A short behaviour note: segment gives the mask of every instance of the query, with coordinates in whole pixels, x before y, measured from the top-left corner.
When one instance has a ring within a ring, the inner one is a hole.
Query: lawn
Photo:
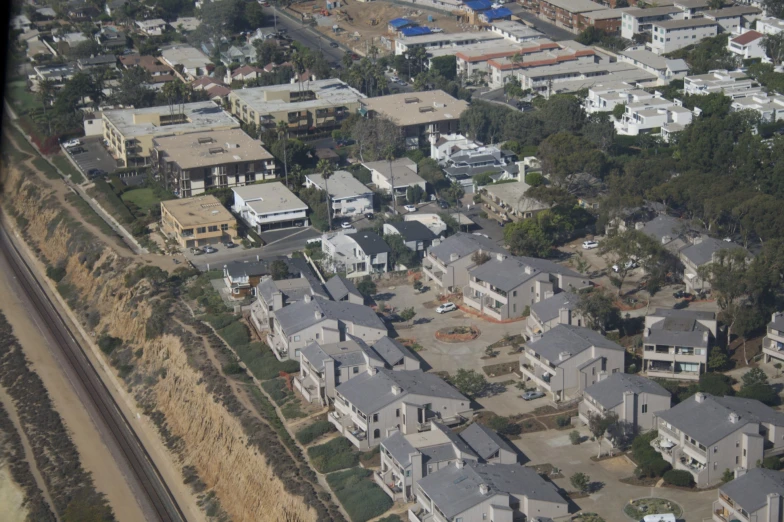
[[[132,203],[139,207],[143,211],[147,212],[152,208],[160,204],[161,199],[155,195],[153,188],[138,188],[123,192],[121,197],[123,201]]]
[[[43,107],[36,94],[27,90],[25,80],[11,81],[7,85],[8,89],[7,96],[11,102],[13,109],[25,112]]]
[[[40,156],[36,156],[32,161],[33,164],[36,169],[41,172],[49,179],[60,179],[60,176],[56,169],[48,162]]]
[[[381,488],[370,479],[371,471],[357,467],[349,470],[333,473],[327,476],[327,482],[340,501],[349,516],[353,522],[365,522],[381,515],[392,507],[393,501]]]
[[[321,473],[327,473],[357,466],[359,459],[359,453],[347,438],[339,437],[333,439],[326,443],[308,448],[307,453],[315,469]]]
[[[75,168],[67,158],[61,154],[59,154],[52,157],[51,160],[64,174],[69,175],[73,182],[79,184],[83,182],[84,178],[79,170]]]

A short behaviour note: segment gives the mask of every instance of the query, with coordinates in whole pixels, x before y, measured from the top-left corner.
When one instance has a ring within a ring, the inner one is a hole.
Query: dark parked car
[[[335,42],[330,42],[330,47],[334,48],[338,48],[339,46],[339,44]]]
[[[371,212],[369,212],[364,214],[365,218],[369,219],[370,220],[374,219],[374,214]]]
[[[86,149],[82,147],[74,147],[67,150],[72,155],[80,154],[86,152]]]
[[[448,203],[446,201],[442,200],[440,200],[439,203],[439,207],[442,209],[448,209],[449,207]]]
[[[692,297],[693,296],[689,293],[684,291],[685,290],[680,290],[674,293],[673,292],[673,297],[679,299],[687,299]]]

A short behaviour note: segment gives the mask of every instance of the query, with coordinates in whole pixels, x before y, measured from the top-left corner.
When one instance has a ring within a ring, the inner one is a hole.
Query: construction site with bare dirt
[[[481,29],[480,24],[469,23],[464,13],[455,12],[451,14],[421,7],[414,4],[407,6],[380,1],[368,2],[361,2],[357,0],[326,0],[294,3],[286,8],[296,17],[306,23],[311,23],[315,29],[351,49],[358,54],[365,55],[374,44],[381,55],[394,53],[394,42],[400,35],[402,29],[390,23],[401,19],[407,20],[414,29],[426,28],[433,33],[451,33],[477,31]]]

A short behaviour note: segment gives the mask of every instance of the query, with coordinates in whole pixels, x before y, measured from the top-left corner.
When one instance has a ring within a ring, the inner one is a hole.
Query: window
[[[196,232],[201,234],[206,232],[206,227],[197,227]]]
[[[301,337],[299,335],[295,335],[293,338],[294,341],[297,342],[301,340]]]
[[[743,456],[746,457],[747,455],[747,451],[744,447],[743,452]]]
[[[714,470],[718,469],[717,468],[718,462],[716,461],[714,461],[713,466]]]
[[[354,366],[352,369],[352,373],[354,374],[358,374],[359,372],[359,368],[358,366]]]
[[[319,339],[320,335],[321,334],[317,333],[315,335],[315,339]]]
[[[406,470],[405,475],[406,477],[410,477],[411,475],[411,474],[410,470]]]
[[[736,465],[739,464],[739,458],[737,455],[735,458],[735,463]]]
[[[217,232],[218,230],[218,226],[209,226],[208,229],[209,232]]]
[[[373,438],[376,439],[380,438],[380,429],[375,429],[373,433]]]
[[[641,412],[643,413],[647,413],[648,409],[648,405],[647,404],[643,404],[641,408]]]
[[[229,227],[229,225],[227,224],[221,224],[220,227],[221,231],[227,231]]]
[[[714,446],[713,448],[713,452],[714,454],[718,452],[718,446]]]
[[[595,375],[595,369],[597,368],[593,367],[592,368],[592,375]]]
[[[516,290],[512,292],[513,297],[516,297],[517,296],[517,292]]]
[[[396,418],[399,418],[400,416],[400,409],[398,409],[400,408],[396,409]]]
[[[378,413],[374,413],[372,417],[373,422],[378,422],[379,418],[379,417]]]

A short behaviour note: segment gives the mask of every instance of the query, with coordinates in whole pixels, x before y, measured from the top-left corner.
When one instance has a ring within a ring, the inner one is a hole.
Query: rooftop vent
[[[235,143],[231,143],[227,142],[225,145],[226,149],[232,149],[239,148],[239,144]]]
[[[571,358],[571,353],[567,351],[564,351],[559,353],[559,361],[562,361],[568,359],[570,356]]]
[[[224,151],[225,150],[221,147],[214,147],[209,149],[209,154],[222,154]]]
[[[489,492],[489,486],[486,484],[480,484],[479,487],[479,491],[481,495],[487,495]]]
[[[311,295],[307,294],[304,297],[304,302],[306,303],[310,303],[312,299]]]
[[[408,97],[404,99],[404,101],[406,104],[417,103],[420,101],[418,97]]]
[[[201,144],[213,143],[214,141],[215,140],[211,137],[202,137],[198,138],[198,143]]]
[[[418,109],[420,113],[431,112],[435,111],[435,109],[433,107],[429,106],[420,106]]]
[[[461,459],[457,459],[455,463],[457,469],[463,469],[465,465],[465,461]]]
[[[396,385],[392,385],[391,387],[391,391],[393,395],[399,395],[402,391],[400,387]],[[376,371],[378,371],[377,370],[374,366],[372,369]]]

